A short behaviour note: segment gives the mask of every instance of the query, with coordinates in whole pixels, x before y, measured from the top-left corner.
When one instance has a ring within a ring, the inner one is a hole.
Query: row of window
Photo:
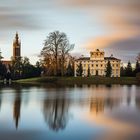
[[[103,63],[103,62],[107,63],[109,61],[103,61],[99,60],[99,62],[97,59],[96,61],[92,62],[94,61],[81,61],[81,63],[88,63],[86,62],[91,63],[89,62],[96,63],[100,63],[98,62]],[[112,60],[114,61],[110,61],[114,63],[115,62],[119,63],[118,62],[120,61],[116,61]]]
[[[95,66],[98,67],[103,67],[104,65],[102,64],[98,65],[100,64],[96,64]],[[110,66],[115,67],[116,65],[116,67],[120,66],[117,64],[113,64]],[[91,66],[92,68],[93,66],[94,68],[94,64],[90,64],[92,65],[88,64],[88,68],[89,67]],[[83,64],[83,67],[86,67],[86,64]],[[105,68],[107,65],[105,64]]]
[[[91,75],[104,75],[105,73],[105,71],[104,70],[100,70],[96,71],[97,70],[91,70],[90,73]],[[83,70],[83,74],[86,74],[88,72],[85,70]],[[97,73],[98,73],[99,74],[97,74]]]
[[[90,73],[93,73],[97,71],[102,74],[102,73],[106,72],[105,71],[101,69],[102,70],[96,70],[92,69],[91,68]],[[112,73],[116,73],[118,75],[119,74],[119,70],[117,68],[116,70],[112,70]],[[86,73],[87,71],[87,69],[83,69],[83,72]]]

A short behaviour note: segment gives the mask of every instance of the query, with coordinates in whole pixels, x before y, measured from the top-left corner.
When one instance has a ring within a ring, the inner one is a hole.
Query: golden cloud
[[[127,39],[131,38],[140,34],[139,28],[140,27],[135,24],[132,24],[125,19],[128,18],[125,14],[123,10],[120,8],[113,7],[111,8],[108,7],[108,8],[101,11],[99,13],[100,18],[103,17],[102,21],[103,27],[106,27],[106,34],[105,34],[98,36],[94,37],[96,38],[92,38],[88,40],[87,41],[83,46],[85,49],[85,47],[89,50],[95,49],[99,48],[100,49],[108,47],[113,43]]]
[[[82,46],[85,47],[89,50],[98,49],[96,48],[102,49],[110,46],[112,43],[120,41],[126,39],[131,38],[131,37],[136,35],[139,33],[134,32],[136,31],[130,33],[129,30],[127,33],[127,31],[124,33],[120,33],[122,32],[118,33],[112,34],[104,36],[100,36],[93,39],[88,40],[86,44],[85,42],[85,45]]]

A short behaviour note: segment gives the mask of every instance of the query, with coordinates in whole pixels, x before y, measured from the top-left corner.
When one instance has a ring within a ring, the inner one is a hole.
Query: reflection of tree
[[[0,92],[0,111],[1,109],[2,99],[1,94],[1,90]]]
[[[15,126],[17,130],[18,128],[18,127],[20,115],[21,101],[20,93],[20,89],[17,89],[16,91],[15,98],[13,106],[13,117],[15,122]]]
[[[121,103],[121,99],[119,98],[108,97],[105,101],[105,106],[106,106],[111,109],[112,109],[117,106],[119,106]]]
[[[90,111],[92,112],[99,113],[104,111],[104,99],[102,98],[93,98],[90,103]]]
[[[45,100],[44,103],[44,116],[45,120],[49,127],[51,129],[55,131],[57,131],[61,129],[64,129],[65,128],[67,123],[69,119],[68,108],[69,110],[69,101],[68,101],[65,99],[59,99],[57,98],[53,100]]]
[[[135,101],[136,101],[136,106],[140,111],[140,98],[138,96]]]

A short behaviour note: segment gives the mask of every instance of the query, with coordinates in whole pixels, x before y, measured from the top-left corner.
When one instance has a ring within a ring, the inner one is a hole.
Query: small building
[[[82,57],[78,59],[75,60],[74,69],[75,69],[74,72],[75,77],[77,76],[76,71],[77,71],[77,67],[80,62],[82,63],[83,70],[83,74],[81,75],[86,76],[88,75],[88,69],[90,69],[89,72],[90,70],[90,75],[93,76],[105,76],[106,74],[106,69],[108,61],[110,61],[112,68],[112,73],[111,77],[120,77],[120,70],[121,60],[117,58],[113,57],[113,55],[112,55],[109,57],[105,57],[105,53],[104,51],[100,51],[99,49],[94,50],[96,51],[90,52],[90,57]]]

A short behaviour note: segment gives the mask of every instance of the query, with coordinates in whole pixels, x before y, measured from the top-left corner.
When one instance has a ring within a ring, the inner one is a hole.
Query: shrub
[[[136,74],[136,78],[140,83],[140,72]]]

